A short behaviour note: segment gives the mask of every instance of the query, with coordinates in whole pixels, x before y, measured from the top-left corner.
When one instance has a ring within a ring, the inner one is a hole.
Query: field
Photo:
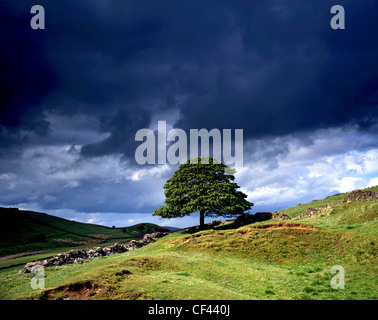
[[[344,202],[346,193],[279,211],[292,216],[291,220],[270,220],[234,228],[232,221],[205,231],[189,234],[182,230],[173,233],[137,250],[91,260],[82,264],[73,264],[45,269],[45,290],[33,290],[29,284],[34,274],[19,274],[20,266],[0,270],[0,299],[158,299],[162,300],[183,299],[216,300],[220,299],[249,300],[263,299],[308,300],[374,300],[378,298],[377,287],[378,200]],[[341,266],[346,274],[344,288],[332,289],[331,279],[339,274],[330,272],[333,266]],[[318,208],[327,204],[333,205],[320,210],[312,217],[296,218],[309,207]],[[378,186],[368,190],[378,191]]]

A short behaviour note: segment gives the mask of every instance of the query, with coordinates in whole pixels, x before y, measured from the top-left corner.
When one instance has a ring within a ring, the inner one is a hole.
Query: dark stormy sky
[[[0,0],[0,205],[41,211],[74,220],[107,225],[123,226],[141,222],[154,222],[162,225],[185,226],[198,223],[196,216],[181,219],[161,220],[150,215],[164,200],[163,185],[177,167],[173,165],[137,165],[134,152],[140,143],[135,141],[135,133],[142,128],[156,129],[158,120],[166,120],[168,128],[193,129],[244,129],[244,166],[238,169],[236,180],[254,206],[251,212],[276,210],[333,194],[378,184],[378,3],[374,0],[312,0],[240,1],[218,0],[171,0],[120,1],[114,0],[77,0],[54,1]],[[46,13],[46,30],[32,30],[30,8],[36,4],[43,5]],[[330,27],[331,7],[336,4],[344,5],[346,30],[334,30]]]

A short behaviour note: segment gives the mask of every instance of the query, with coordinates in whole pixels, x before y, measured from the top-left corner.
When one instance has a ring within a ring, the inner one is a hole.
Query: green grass
[[[45,290],[33,290],[30,286],[31,274],[18,274],[20,267],[0,270],[0,299],[160,299],[164,300],[177,299],[192,299],[217,300],[221,299],[252,300],[256,299],[315,300],[374,300],[378,298],[377,287],[378,201],[343,203],[345,195],[328,198],[317,203],[310,203],[302,206],[320,207],[324,203],[337,202],[337,206],[320,212],[315,217],[284,221],[266,221],[229,230],[217,228],[186,235],[183,231],[174,233],[140,249],[108,257],[96,258],[89,262],[45,269]],[[332,289],[331,280],[335,275],[330,272],[333,265],[341,265],[345,271],[345,289]],[[91,284],[90,288],[82,288],[86,282]]]
[[[141,249],[118,255],[97,259],[81,265],[69,265],[46,269],[46,282],[47,290],[74,283],[90,281],[102,290],[89,297],[95,299],[207,299],[211,300],[224,299],[376,299],[376,268],[370,263],[348,262],[352,254],[348,253],[343,256],[336,256],[318,261],[313,261],[310,256],[299,256],[290,262],[283,263],[271,262],[271,257],[267,259],[256,259],[252,256],[236,258],[239,254],[219,253],[206,253],[201,250],[189,252],[170,245],[177,242],[181,237],[170,236]],[[32,290],[29,284],[32,274],[15,274],[16,269],[3,271],[0,279],[1,299],[39,299],[47,296],[41,292]],[[330,280],[334,275],[329,271],[334,264],[342,264],[346,271],[346,290],[335,290],[330,287]],[[63,294],[65,290],[57,290],[46,295],[56,298]]]

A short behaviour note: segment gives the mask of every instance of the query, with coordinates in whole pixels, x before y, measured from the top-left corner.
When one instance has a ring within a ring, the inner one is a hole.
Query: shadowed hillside
[[[113,228],[90,224],[72,221],[43,213],[20,210],[16,208],[0,208],[0,256],[13,255],[31,251],[40,251],[79,246],[92,246],[96,244],[125,241],[140,237],[149,232],[162,231],[167,231],[167,229],[149,223],[122,228]]]

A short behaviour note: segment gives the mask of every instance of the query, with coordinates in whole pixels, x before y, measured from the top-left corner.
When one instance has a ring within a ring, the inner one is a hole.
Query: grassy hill
[[[72,221],[43,213],[28,211],[23,211],[16,208],[0,208],[0,257],[10,255],[14,255],[26,252],[41,251],[71,247],[93,246],[96,244],[116,242],[130,240],[142,236],[146,233],[158,231],[168,231],[157,225],[146,223],[123,228],[112,228],[103,226]]]
[[[232,221],[220,226],[216,226],[211,229],[191,234],[181,230],[160,239],[154,243],[133,251],[107,257],[97,258],[85,263],[46,268],[46,290],[32,290],[29,284],[33,274],[18,274],[19,268],[11,268],[0,271],[0,299],[7,299],[206,299],[210,300],[231,299],[378,299],[377,288],[378,201],[374,200],[346,202],[347,193],[290,208],[280,211],[292,216],[291,220],[269,220],[235,228]],[[331,268],[336,265],[345,269],[345,289],[333,289],[330,283],[335,274],[331,273]],[[320,208],[313,216],[298,218],[309,207]],[[369,191],[378,191],[378,187],[373,187]]]

